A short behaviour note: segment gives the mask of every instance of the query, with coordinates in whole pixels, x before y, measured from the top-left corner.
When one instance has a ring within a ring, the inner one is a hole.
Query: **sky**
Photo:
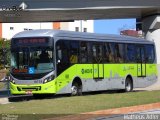
[[[122,30],[129,29],[135,29],[136,27],[136,19],[110,19],[108,20],[95,20],[94,23],[94,32],[96,33],[111,34],[120,34],[121,29]]]

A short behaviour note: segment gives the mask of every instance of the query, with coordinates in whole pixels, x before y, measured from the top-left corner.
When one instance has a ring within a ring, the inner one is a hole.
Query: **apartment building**
[[[92,32],[90,33],[94,32],[94,21],[92,20],[77,20],[73,22],[47,22],[31,23],[0,23],[0,38],[9,39],[11,39],[16,33],[27,30],[44,29],[56,29],[72,31],[83,32]]]

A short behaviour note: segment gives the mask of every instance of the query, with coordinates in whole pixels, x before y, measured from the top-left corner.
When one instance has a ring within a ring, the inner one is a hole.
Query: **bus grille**
[[[17,90],[20,91],[37,91],[41,90],[41,86],[36,86],[34,87],[17,87]]]

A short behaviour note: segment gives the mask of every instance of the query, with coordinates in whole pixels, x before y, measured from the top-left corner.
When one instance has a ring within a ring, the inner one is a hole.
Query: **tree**
[[[4,39],[0,39],[0,69],[4,68],[5,67],[7,66],[5,65],[10,66],[10,40],[6,40],[6,42]]]

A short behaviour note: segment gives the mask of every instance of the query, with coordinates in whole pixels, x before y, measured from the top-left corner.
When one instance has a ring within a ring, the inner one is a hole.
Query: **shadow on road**
[[[10,95],[8,98],[10,103],[11,102],[20,102],[25,101],[36,100],[51,99],[57,99],[67,97],[71,97],[71,95],[69,94],[53,95],[55,94],[50,94],[46,95]],[[89,92],[83,93],[83,96],[93,95],[102,94],[114,94],[118,93],[122,94],[126,92],[119,90],[110,90],[108,91],[103,91]],[[140,92],[145,90],[135,90],[132,92]]]

